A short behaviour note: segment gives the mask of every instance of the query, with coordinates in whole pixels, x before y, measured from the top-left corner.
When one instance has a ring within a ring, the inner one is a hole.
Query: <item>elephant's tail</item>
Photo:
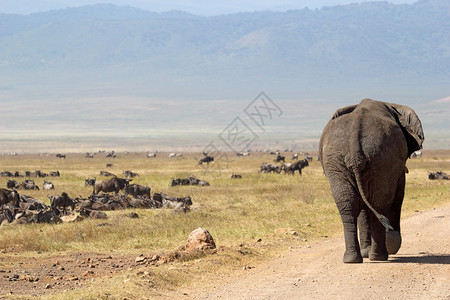
[[[370,210],[374,213],[377,218],[386,229],[387,231],[392,230],[394,230],[389,221],[388,218],[383,215],[378,213],[371,205],[367,199],[364,192],[362,184],[360,172],[359,171],[355,171],[355,176],[358,188],[361,196],[364,202]]]

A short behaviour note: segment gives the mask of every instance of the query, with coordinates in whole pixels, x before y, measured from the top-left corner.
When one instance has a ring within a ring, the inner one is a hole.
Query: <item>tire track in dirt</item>
[[[342,237],[317,242],[309,247],[293,249],[282,257],[265,265],[241,272],[226,279],[221,279],[211,287],[197,295],[191,291],[184,293],[185,297],[199,299],[450,299],[450,204],[427,212],[418,212],[414,215],[402,220],[402,230],[403,244],[397,255],[390,256],[388,262],[371,262],[366,258],[362,264],[343,264],[344,241]]]

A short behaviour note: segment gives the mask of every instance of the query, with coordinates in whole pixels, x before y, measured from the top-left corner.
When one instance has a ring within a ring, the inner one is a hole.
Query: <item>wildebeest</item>
[[[170,208],[188,210],[192,203],[190,196],[182,197],[177,197],[169,196],[163,193],[161,193],[163,207],[166,208]]]
[[[195,178],[197,177],[191,176],[190,177],[182,179],[180,178],[173,178],[171,184],[171,186],[182,185],[195,185],[206,186],[210,186],[210,184],[206,181]]]
[[[134,197],[140,196],[144,196],[150,199],[151,197],[150,195],[151,189],[150,187],[136,184],[132,184],[125,187],[125,194],[129,194],[133,196]]]
[[[56,153],[56,157],[61,159],[62,158],[66,159],[66,155],[64,154],[60,154],[59,152],[57,155]]]
[[[17,186],[17,189],[32,190],[39,190],[39,188],[35,183],[33,180],[28,179],[26,180]]]
[[[202,180],[198,180],[194,185],[205,186],[210,186],[210,183],[206,181]]]
[[[116,175],[107,171],[100,171],[99,175],[100,173],[100,176],[110,177],[108,176],[116,176]]]
[[[120,190],[124,190],[124,188],[128,185],[131,180],[132,179],[126,179],[115,177],[111,178],[111,179],[98,182],[95,183],[93,191],[93,194],[96,195],[100,192],[108,193],[110,192],[114,192],[117,194]]]
[[[35,170],[37,171],[30,173],[30,176],[33,177],[40,177],[38,178],[46,177],[49,175],[39,170]]]
[[[278,154],[275,160],[274,161],[274,162],[278,162],[282,161],[285,162],[285,157]]]
[[[17,188],[20,184],[20,183],[14,180],[8,180],[7,183],[7,188]]]
[[[96,178],[92,178],[91,180],[91,178],[87,178],[86,180],[85,178],[85,186],[94,186],[96,181]]]
[[[43,190],[50,190],[55,189],[55,188],[52,182],[50,181],[48,181],[44,180],[43,185]]]
[[[122,173],[124,174],[126,178],[132,178],[140,175],[137,173],[135,173],[129,170],[125,171]]]
[[[58,207],[62,207],[63,209],[63,214],[65,214],[65,210],[67,207],[71,207],[72,211],[75,209],[75,202],[67,195],[68,194],[64,192],[60,195],[62,196],[49,196],[50,201],[51,203],[51,207],[50,205],[51,210],[55,211]]]
[[[285,175],[287,171],[288,173],[288,168],[291,167],[292,163],[282,163],[280,166],[280,173],[283,172],[284,172]]]
[[[450,176],[447,174],[441,171],[437,171],[435,172],[431,172],[428,174],[428,178],[431,180],[439,179],[446,180],[450,180]]]
[[[24,174],[20,173],[19,171],[15,171],[14,173],[14,177],[25,177]]]
[[[274,164],[270,163],[262,163],[260,167],[260,169],[259,173],[269,173],[273,172],[276,173],[280,173],[280,167]]]
[[[248,151],[244,152],[237,152],[236,155],[239,156],[249,156],[250,154],[250,152]]]
[[[17,207],[19,206],[20,198],[18,193],[14,189],[12,190],[0,188],[0,207],[11,202],[12,202],[13,205]]]
[[[241,175],[234,173],[231,175],[231,179],[240,179],[243,177]]]
[[[0,209],[0,224],[2,224],[4,220],[5,220],[10,223],[14,221],[14,216],[13,209],[5,207],[1,208]]]
[[[50,177],[60,177],[60,172],[58,171],[51,171],[49,174]]]
[[[423,157],[422,156],[422,152],[420,151],[416,151],[411,154],[411,158]]]
[[[299,171],[299,175],[302,175],[302,169],[305,167],[309,165],[308,160],[306,159],[302,160],[300,160],[294,163],[293,163],[289,166],[287,168],[286,172],[293,175],[297,169]]]
[[[180,157],[183,155],[180,153],[170,153],[169,156],[169,158],[176,157]]]
[[[20,208],[24,210],[37,210],[35,211],[45,210],[47,209],[47,205],[42,201],[29,196],[24,195],[20,195]]]
[[[2,177],[14,177],[14,174],[9,171],[2,171],[0,175]]]
[[[199,160],[199,164],[207,163],[208,164],[213,161],[214,161],[214,157],[210,156],[205,156],[205,157]]]

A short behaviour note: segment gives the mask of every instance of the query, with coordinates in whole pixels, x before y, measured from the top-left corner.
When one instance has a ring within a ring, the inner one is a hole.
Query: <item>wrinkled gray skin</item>
[[[323,130],[320,142],[319,156],[325,174],[330,184],[331,190],[343,223],[346,250],[343,259],[344,263],[361,263],[364,256],[372,260],[382,261],[388,259],[388,254],[395,254],[401,246],[400,223],[401,204],[404,198],[406,161],[413,152],[422,148],[424,136],[420,120],[413,110],[406,106],[364,99],[360,104],[346,107],[338,110]],[[358,243],[357,226],[359,227],[360,240]]]

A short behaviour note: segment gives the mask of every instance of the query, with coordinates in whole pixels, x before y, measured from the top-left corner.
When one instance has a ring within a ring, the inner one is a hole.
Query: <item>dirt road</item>
[[[344,244],[343,238],[335,238],[318,242],[308,247],[293,249],[282,257],[265,265],[250,269],[216,283],[214,287],[204,289],[199,296],[187,291],[187,297],[198,299],[450,299],[450,205],[426,212],[420,212],[402,221],[403,244],[397,255],[391,256],[388,262],[371,262],[366,258],[362,264],[342,264]]]

